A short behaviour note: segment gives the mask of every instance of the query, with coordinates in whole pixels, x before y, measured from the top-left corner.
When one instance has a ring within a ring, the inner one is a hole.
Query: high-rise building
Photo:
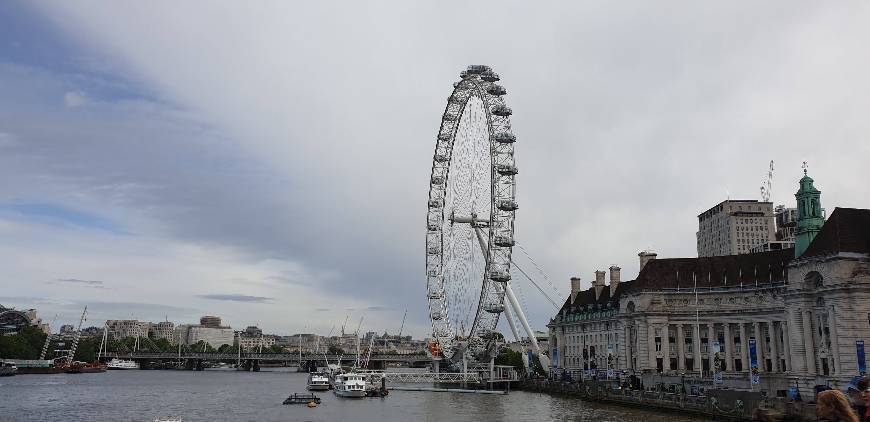
[[[216,316],[211,316],[207,315],[200,318],[200,325],[204,327],[212,327],[214,328],[221,327],[221,318]]]
[[[726,200],[711,208],[698,216],[699,224],[699,229],[697,233],[697,249],[699,257],[706,257],[750,253],[753,247],[775,241],[775,230],[772,203],[753,200]]]

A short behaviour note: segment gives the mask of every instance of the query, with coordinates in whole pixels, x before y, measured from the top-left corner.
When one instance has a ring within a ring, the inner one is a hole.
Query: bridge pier
[[[252,366],[252,371],[257,372],[261,371],[260,370],[260,364],[259,360],[254,360]]]
[[[195,371],[202,371],[204,370],[203,361],[202,359],[197,359],[195,363]]]

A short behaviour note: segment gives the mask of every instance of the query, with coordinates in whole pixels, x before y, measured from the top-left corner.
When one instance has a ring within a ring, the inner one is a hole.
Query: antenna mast
[[[772,182],[774,167],[774,162],[772,159],[769,164],[769,167],[766,180],[760,188],[762,202],[770,202],[772,187]]]

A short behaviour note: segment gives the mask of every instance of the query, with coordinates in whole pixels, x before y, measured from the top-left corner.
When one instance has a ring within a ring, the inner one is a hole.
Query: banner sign
[[[856,340],[856,348],[858,369],[859,375],[863,376],[866,375],[866,361],[864,347],[864,340]]]
[[[759,384],[759,372],[757,356],[756,343],[756,339],[750,337],[749,342],[750,366],[751,380],[751,384]]]
[[[713,348],[712,352],[714,353],[713,368],[712,367],[714,383],[717,384],[722,384],[722,374],[721,370],[722,366],[721,357],[721,344],[717,341],[713,341]]]
[[[558,350],[557,348],[553,348],[552,350],[552,354],[551,367],[555,367],[557,366],[558,358]]]

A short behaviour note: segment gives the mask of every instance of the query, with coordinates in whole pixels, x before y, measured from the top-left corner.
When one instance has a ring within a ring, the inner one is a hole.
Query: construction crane
[[[81,331],[83,323],[86,319],[87,311],[87,306],[85,306],[81,316],[73,342],[71,349],[69,351],[67,364],[72,364],[78,345],[81,335]]]
[[[770,202],[772,187],[772,182],[774,167],[774,160],[770,160],[769,167],[767,177],[760,188],[761,194],[761,198],[763,202]]]

